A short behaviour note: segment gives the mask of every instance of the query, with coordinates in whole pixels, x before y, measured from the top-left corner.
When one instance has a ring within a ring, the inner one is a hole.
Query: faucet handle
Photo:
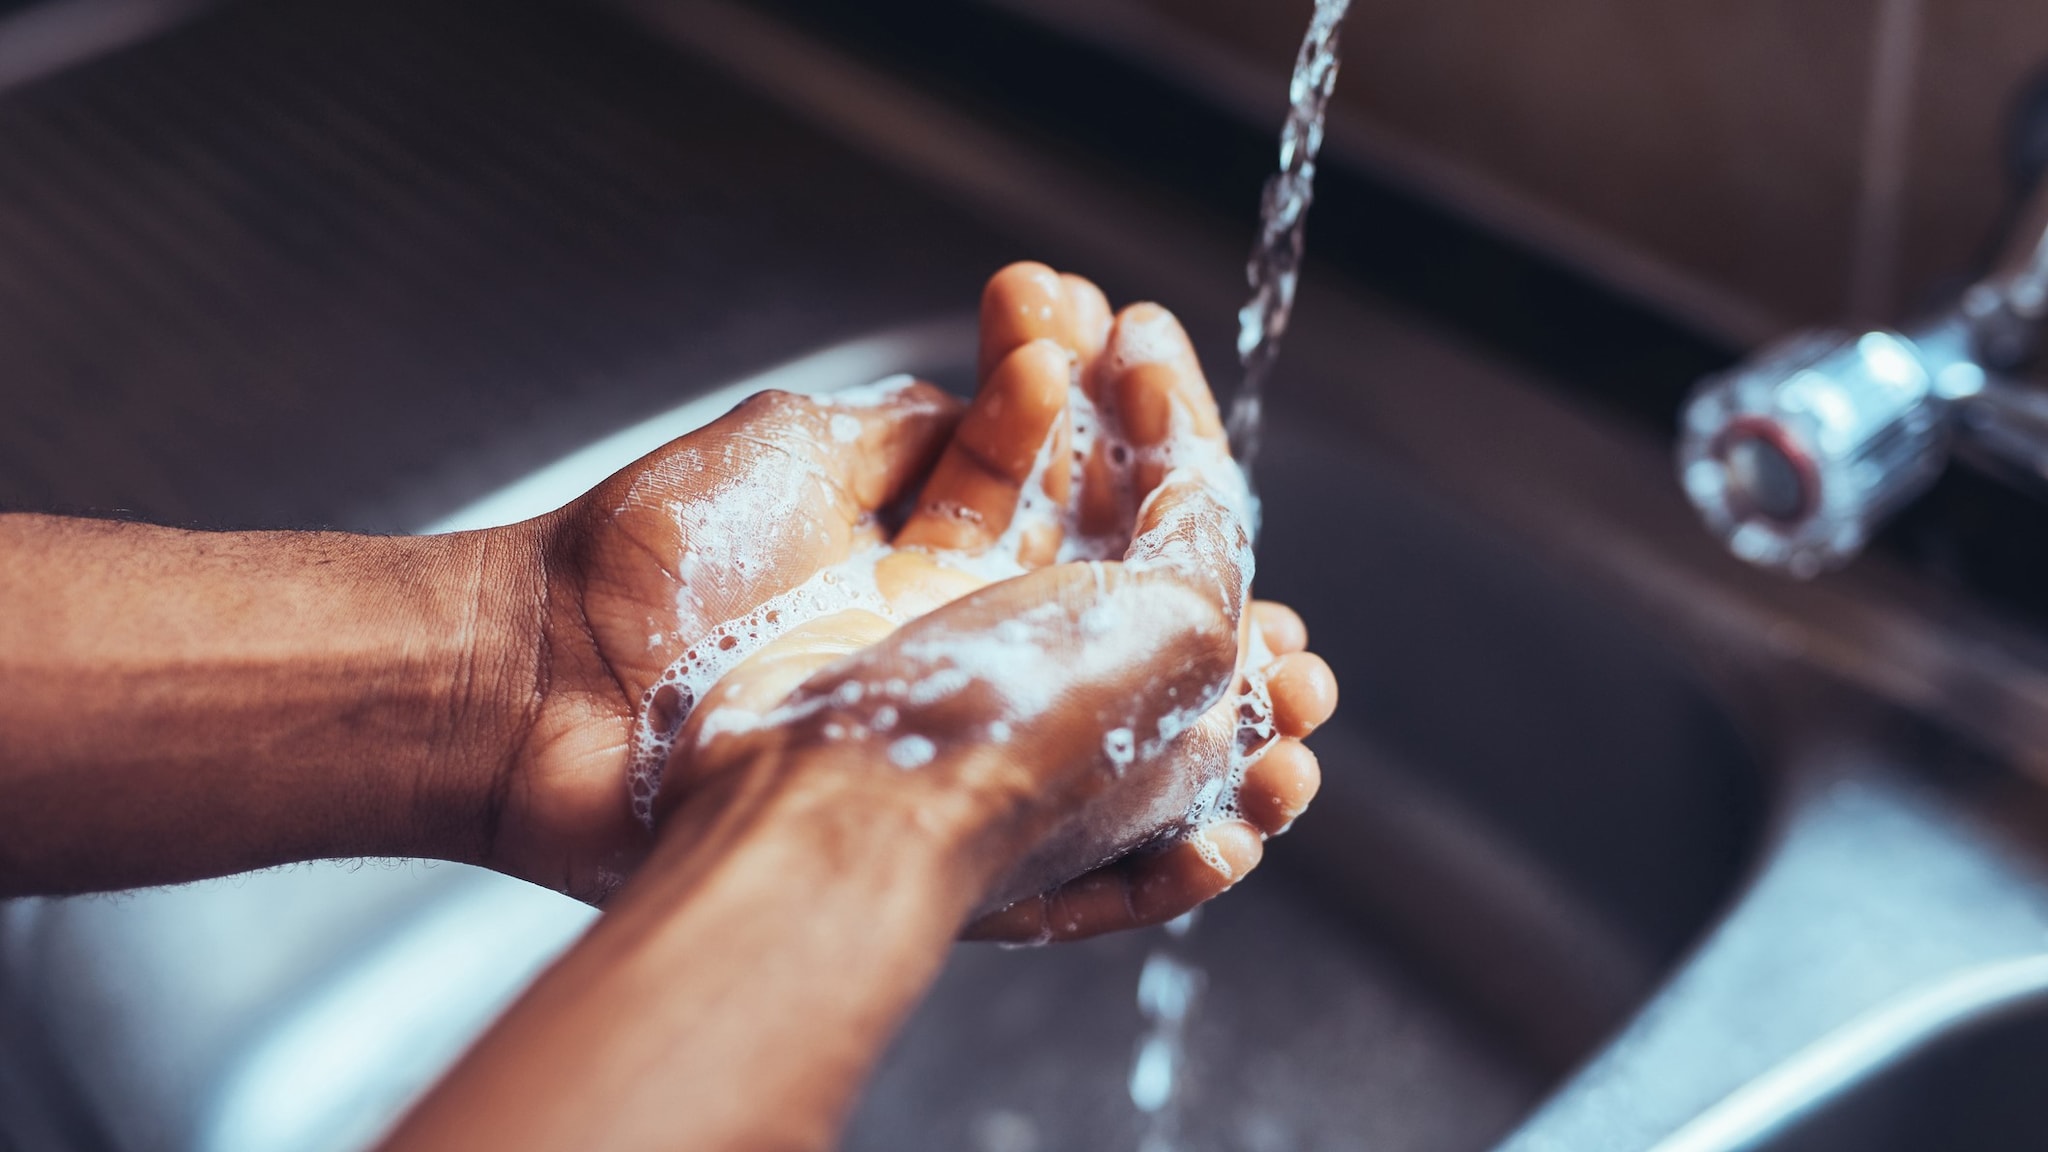
[[[1958,326],[1946,326],[1916,339],[1892,331],[1800,333],[1727,373],[1704,380],[1691,397],[1684,412],[1679,449],[1679,479],[1708,526],[1743,560],[1804,578],[1844,564],[1857,553],[1883,518],[1930,486],[1946,462],[1948,429],[1944,411],[1954,400],[1982,389],[1982,373],[1967,359],[1968,334]]]
[[[2048,323],[2048,68],[2036,73],[2012,102],[2005,130],[2005,164],[2013,198],[1998,227],[2000,238],[1986,271],[1962,298],[1958,309],[1972,326],[1979,360],[1993,371],[2011,373],[2021,370],[2036,355],[2044,323]]]
[[[2044,325],[2048,323],[2048,180],[2037,180],[2031,194],[2021,203],[2008,238],[1988,274],[1965,292],[1958,311],[1971,328],[1976,358],[1995,371],[2012,372],[2025,366],[2036,354]]]

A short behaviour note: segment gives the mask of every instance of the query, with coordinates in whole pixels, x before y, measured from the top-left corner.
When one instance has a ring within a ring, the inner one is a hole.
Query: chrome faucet
[[[1681,483],[1708,526],[1743,560],[1804,578],[1843,565],[1858,554],[1880,522],[1930,487],[1952,456],[2048,481],[2048,387],[2025,382],[2019,374],[2034,359],[2048,315],[2048,178],[2038,178],[2006,246],[1991,270],[1945,312],[1902,330],[1804,331],[1777,342],[1728,372],[1701,381],[1682,415],[1678,462]]]

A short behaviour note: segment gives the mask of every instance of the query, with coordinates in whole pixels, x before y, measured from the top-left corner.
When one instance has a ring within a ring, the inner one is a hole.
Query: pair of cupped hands
[[[836,398],[765,393],[632,465],[547,521],[543,669],[526,734],[497,791],[488,863],[584,899],[600,902],[664,840],[715,824],[718,808],[762,787],[847,795],[915,835],[972,838],[984,896],[968,936],[1026,942],[1076,938],[1176,917],[1239,881],[1314,796],[1320,770],[1301,740],[1333,710],[1335,682],[1288,607],[1250,600],[1249,510],[1232,470],[1188,465],[1226,457],[1217,407],[1182,328],[1156,304],[1112,310],[1093,283],[1021,263],[993,276],[982,296],[978,396],[967,406],[923,382]],[[847,606],[801,622],[729,669],[700,699],[678,700],[663,674],[695,645],[721,642],[720,625],[777,610],[785,594],[857,554],[869,557],[883,605]],[[629,807],[623,769],[650,746],[662,748],[658,790],[639,817]],[[1114,558],[1056,562],[1068,535],[1115,543]]]

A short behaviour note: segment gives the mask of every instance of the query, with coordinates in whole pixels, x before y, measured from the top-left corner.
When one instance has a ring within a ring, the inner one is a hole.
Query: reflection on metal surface
[[[595,913],[504,877],[480,873],[463,889],[433,903],[404,931],[349,965],[338,977],[283,1008],[278,1017],[223,1076],[194,1147],[212,1152],[266,1152],[277,1149],[348,1152],[371,1145],[389,1124],[547,964],[579,935]]]
[[[318,863],[214,881],[110,896],[20,900],[0,906],[0,1018],[6,1018],[7,1063],[23,1062],[75,1100],[82,1115],[61,1119],[53,1146],[171,1149],[218,1152],[288,1149],[330,1152],[364,1146],[544,964],[576,937],[595,913],[583,904],[501,875],[459,865]],[[0,1134],[50,1105],[48,1096],[0,1109]],[[45,1036],[42,1048],[15,1046]]]
[[[1655,1148],[1669,1152],[1731,1152],[1802,1105],[1891,1058],[1918,1038],[1965,1023],[1987,1005],[2048,981],[2048,888],[2039,862],[2006,851],[1986,827],[1933,792],[1875,767],[1868,755],[1845,751],[1814,765],[1792,798],[1778,842],[1739,904],[1626,1031],[1504,1146],[1504,1152],[1603,1152]]]
[[[1826,1104],[1833,1097],[1925,1043],[2048,991],[2048,953],[1969,968],[1883,1005],[1829,1035],[1741,1089],[1657,1146],[1651,1152],[1719,1152],[1752,1147],[1763,1137]]]

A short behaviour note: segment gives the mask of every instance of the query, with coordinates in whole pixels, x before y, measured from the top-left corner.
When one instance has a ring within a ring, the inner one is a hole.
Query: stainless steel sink
[[[1317,739],[1331,779],[1314,817],[1274,849],[1271,869],[1208,913],[1180,949],[1206,972],[1178,1117],[1185,1148],[1344,1147],[1354,1140],[1441,1149],[1486,1147],[1646,993],[1736,883],[1757,828],[1763,782],[1744,746],[1676,654],[1352,449],[1342,435],[1285,421],[1273,427],[1263,488],[1270,512],[1262,554],[1270,594],[1286,596],[1317,623],[1317,642],[1349,680],[1347,713]],[[174,890],[12,905],[3,921],[10,1035],[45,1038],[38,1078],[115,1147],[344,1148],[359,1146],[587,922],[588,912],[562,898],[469,868],[405,865],[298,869]],[[968,1147],[1024,1137],[1047,1149],[1133,1145],[1140,1120],[1125,1087],[1140,1021],[1133,990],[1157,931],[1067,948],[1014,951],[964,945],[886,1064],[848,1137],[851,1148]],[[516,519],[556,505],[629,460],[763,386],[815,391],[906,365],[957,380],[972,362],[970,319],[918,323],[831,348],[721,389],[581,450],[430,527],[443,529]]]
[[[1138,1147],[1147,1125],[1126,1086],[1143,1023],[1134,991],[1147,954],[1165,948],[1205,973],[1172,1117],[1178,1147],[1207,1150],[1883,1148],[1921,1118],[1981,1106],[1984,1142],[2048,1129],[2048,1113],[1988,1070],[2029,1053],[2048,934],[2040,792],[2022,773],[2048,745],[2048,647],[1873,560],[1824,585],[1795,586],[1743,568],[1697,532],[1656,442],[1560,402],[1539,381],[1343,280],[1310,275],[1271,403],[1259,590],[1300,606],[1344,683],[1344,708],[1318,738],[1326,792],[1259,874],[1176,940],[1156,931],[1044,951],[963,947],[886,1059],[847,1136],[853,1149],[1112,1150]],[[609,12],[544,0],[500,22],[484,6],[298,0],[226,8],[188,29],[169,55],[147,43],[95,68],[138,67],[168,88],[223,43],[250,59],[281,37],[295,67],[195,87],[223,124],[256,112],[277,180],[233,186],[243,213],[286,212],[309,181],[322,191],[322,228],[285,234],[338,266],[336,283],[246,294],[189,348],[183,311],[136,328],[135,347],[88,340],[94,370],[255,381],[239,411],[317,441],[280,459],[170,447],[136,490],[81,488],[107,502],[201,520],[433,528],[506,521],[550,507],[757,386],[828,389],[911,368],[960,386],[972,357],[972,317],[949,311],[997,261],[1030,255],[1097,275],[1114,296],[1156,295],[1184,316],[1212,367],[1226,365],[1242,238],[1089,164],[988,123],[752,8],[713,0],[629,0]],[[471,869],[401,862],[303,867],[168,890],[0,908],[0,1133],[24,1149],[349,1149],[363,1146],[592,915],[557,896]],[[374,197],[310,175],[355,156],[291,125],[345,123],[360,154],[436,155],[418,118],[376,135],[387,107],[324,54],[369,62],[416,8],[419,93],[493,92],[464,135],[439,183],[403,184],[402,206],[448,240],[449,259],[415,261]],[[604,261],[560,237],[494,284],[506,239],[556,222],[532,188],[574,201],[606,242]],[[61,381],[73,349],[39,331],[0,329],[0,352]],[[114,112],[140,97],[74,72],[36,99]],[[352,409],[323,424],[342,374],[380,392],[382,423]],[[215,244],[260,278],[269,235],[254,227]],[[191,270],[159,263],[120,300],[132,304]],[[48,203],[0,180],[0,201],[31,221]],[[96,237],[67,286],[84,308],[92,295]],[[274,412],[266,375],[311,382]],[[17,140],[0,92],[0,174]],[[661,264],[696,254],[711,245],[696,281]],[[227,339],[242,327],[278,336],[249,350]],[[539,60],[547,101],[520,101]],[[77,149],[101,146],[88,116]]]

